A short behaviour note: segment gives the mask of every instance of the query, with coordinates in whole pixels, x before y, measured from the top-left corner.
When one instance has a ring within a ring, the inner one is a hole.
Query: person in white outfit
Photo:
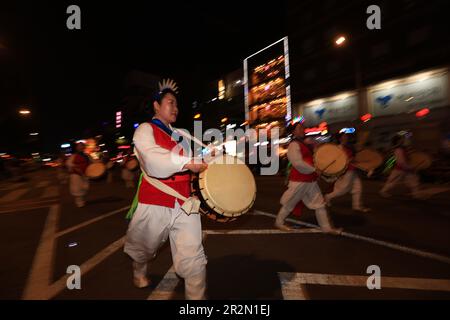
[[[85,198],[88,192],[89,188],[89,181],[85,174],[88,166],[90,162],[89,158],[84,152],[85,148],[86,148],[85,144],[80,142],[76,146],[76,152],[70,156],[67,162],[67,166],[70,174],[69,178],[70,194],[75,198],[75,202],[76,206],[81,208],[85,206],[86,202]]]
[[[361,198],[362,198],[362,183],[358,173],[352,163],[354,157],[354,153],[351,146],[349,144],[349,138],[348,134],[341,133],[338,134],[339,146],[341,148],[345,151],[349,159],[349,164],[345,173],[345,174],[338,178],[334,185],[333,191],[330,193],[325,195],[325,199],[328,205],[331,205],[331,200],[335,198],[346,194],[351,191],[352,197],[352,206],[353,210],[363,212],[368,212],[371,210],[363,206]]]
[[[156,257],[158,250],[169,238],[175,272],[185,280],[185,298],[189,300],[201,300],[206,298],[206,267],[207,261],[202,242],[202,234],[200,214],[196,213],[187,214],[181,207],[183,202],[175,197],[162,191],[146,179],[142,178],[137,193],[137,207],[134,213],[129,214],[132,218],[127,232],[124,250],[133,260],[133,280],[135,285],[140,288],[146,287],[150,284],[150,280],[147,276],[151,260]],[[178,111],[176,94],[173,89],[166,88],[159,92],[153,104],[155,115],[151,122],[141,124],[136,130],[133,138],[136,154],[143,172],[143,177],[147,175],[158,180],[187,198],[191,195],[190,172],[203,172],[208,166],[203,162],[199,163],[187,155],[187,150],[180,148],[181,152],[175,151],[180,144],[171,137],[175,129],[170,125],[177,120]]]
[[[403,181],[410,188],[412,197],[415,198],[420,199],[420,191],[419,187],[420,183],[419,177],[409,163],[408,155],[404,146],[405,142],[405,138],[399,135],[395,135],[392,140],[392,144],[394,148],[395,166],[392,170],[385,184],[381,190],[379,194],[383,197],[390,197],[389,191]]]
[[[328,215],[325,202],[320,189],[317,183],[318,173],[313,164],[313,153],[311,149],[303,140],[305,136],[303,124],[297,122],[292,129],[295,138],[290,144],[288,148],[287,156],[292,165],[292,168],[289,177],[288,189],[284,193],[281,198],[280,203],[282,206],[278,213],[275,224],[276,227],[284,231],[289,231],[293,229],[285,224],[285,220],[294,209],[301,200],[307,208],[314,210],[319,225],[324,232],[331,233],[338,233],[342,229],[335,229]]]

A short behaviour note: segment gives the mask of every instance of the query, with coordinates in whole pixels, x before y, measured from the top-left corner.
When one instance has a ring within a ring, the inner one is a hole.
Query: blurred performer
[[[70,178],[70,190],[71,194],[75,197],[75,204],[79,207],[85,207],[85,197],[89,189],[89,181],[85,174],[86,169],[88,166],[90,161],[88,156],[84,152],[85,148],[86,148],[85,144],[80,142],[76,146],[76,152],[69,158],[67,162],[67,166],[69,170]]]
[[[102,160],[104,165],[105,165],[107,172],[107,183],[112,183],[113,181],[113,174],[114,164],[111,159],[109,152],[103,152]]]
[[[57,173],[58,179],[62,185],[67,183],[68,173],[67,175],[66,157],[64,153],[62,151],[56,161],[56,162],[58,165]]]
[[[111,157],[109,154],[109,152],[103,152],[103,154],[102,161],[106,168],[106,182],[108,183],[112,183],[113,181],[114,163],[111,159]]]
[[[390,197],[389,191],[393,189],[397,185],[401,182],[404,181],[407,186],[411,189],[411,193],[413,198],[420,198],[419,182],[419,178],[410,165],[408,161],[408,155],[406,151],[405,144],[405,140],[404,136],[397,135],[392,138],[392,145],[394,149],[395,165],[390,174],[387,181],[384,186],[380,192],[381,197]]]
[[[190,172],[202,172],[208,167],[204,162],[198,163],[186,155],[188,150],[182,148],[178,153],[180,144],[171,137],[174,129],[171,125],[176,121],[178,113],[176,93],[174,89],[162,87],[153,104],[155,115],[151,122],[141,124],[135,132],[133,139],[135,146],[135,152],[143,171],[137,193],[137,207],[133,209],[136,202],[136,198],[127,217],[132,219],[129,225],[124,250],[133,260],[133,273],[135,286],[142,288],[148,286],[150,281],[147,277],[149,261],[155,257],[158,250],[169,238],[174,267],[177,274],[185,280],[185,297],[189,300],[196,300],[205,299],[206,283],[206,267],[207,261],[202,243],[201,217],[198,211],[186,210],[185,206],[194,198],[189,198],[191,193]],[[172,189],[186,198],[186,202],[182,201],[170,190],[162,191],[161,184]]]
[[[333,191],[325,196],[325,199],[328,205],[330,205],[332,199],[336,198],[351,192],[352,196],[352,206],[353,210],[363,212],[368,212],[371,210],[363,206],[361,198],[362,196],[362,183],[360,178],[352,163],[354,156],[354,152],[352,147],[349,143],[349,138],[348,134],[341,133],[337,135],[340,145],[339,145],[346,153],[350,161],[350,162],[344,175],[343,175],[335,182]]]
[[[134,159],[131,154],[132,154],[131,149],[128,149],[128,150],[123,159],[122,166],[122,171],[121,175],[123,180],[125,181],[126,187],[127,188],[135,188],[135,182],[136,176],[135,172],[128,169],[127,167],[127,163],[132,160]]]
[[[326,205],[320,189],[317,183],[318,175],[313,164],[313,153],[310,147],[304,143],[305,132],[302,123],[296,123],[293,128],[294,140],[289,144],[287,156],[292,165],[292,169],[289,176],[289,181],[288,188],[282,196],[280,202],[282,206],[276,218],[275,226],[281,230],[286,231],[292,230],[292,228],[284,224],[285,220],[296,207],[301,200],[305,206],[311,209],[315,210],[317,220],[322,230],[328,233],[336,233],[342,230],[334,228],[326,210]]]

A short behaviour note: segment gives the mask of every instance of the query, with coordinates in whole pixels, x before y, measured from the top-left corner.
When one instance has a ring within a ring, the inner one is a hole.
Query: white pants
[[[295,208],[299,201],[301,201],[310,209],[315,210],[317,220],[321,228],[325,230],[329,230],[333,228],[333,226],[328,216],[325,206],[325,202],[317,182],[298,182],[290,181],[287,189],[281,198],[280,203],[282,206],[276,218],[276,224],[282,225],[287,217]]]
[[[70,174],[70,191],[71,195],[75,197],[75,202],[77,206],[84,206],[85,202],[85,197],[89,189],[89,180],[85,177],[75,174]]]
[[[413,196],[419,196],[419,178],[416,173],[403,171],[401,170],[393,169],[390,174],[387,181],[381,191],[383,193],[387,193],[397,185],[401,182],[404,181],[406,185],[410,188]]]
[[[362,203],[361,199],[362,191],[362,185],[361,180],[358,175],[354,170],[349,170],[335,182],[334,188],[332,192],[324,196],[329,201],[335,198],[346,194],[351,191],[352,195],[352,205],[353,209],[357,210],[362,209]]]
[[[206,266],[207,262],[202,243],[202,237],[201,218],[199,214],[194,214],[188,215],[181,209],[177,201],[174,209],[160,206],[148,205],[139,203],[128,229],[124,251],[137,263],[141,265],[147,264],[151,259],[155,257],[158,250],[169,238],[171,249],[174,268],[177,274],[181,277],[185,279],[185,297],[189,300],[198,300],[205,299],[206,283]],[[142,271],[146,273],[146,268]]]

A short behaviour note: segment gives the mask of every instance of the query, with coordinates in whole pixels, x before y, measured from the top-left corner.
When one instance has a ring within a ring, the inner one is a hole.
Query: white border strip
[[[428,252],[421,250],[416,249],[393,243],[388,242],[368,237],[350,233],[346,232],[342,232],[338,234],[340,235],[349,238],[363,241],[382,246],[392,249],[404,252],[422,257],[427,258],[448,264],[450,264],[450,258],[446,256]],[[310,227],[318,228],[318,226],[311,224],[302,222],[292,219],[287,219],[287,221],[291,222],[298,225],[302,225]],[[260,211],[255,210],[254,213],[260,215],[276,218],[276,215]]]

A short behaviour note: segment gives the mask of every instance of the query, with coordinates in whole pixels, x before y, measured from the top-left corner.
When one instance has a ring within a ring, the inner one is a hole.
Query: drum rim
[[[336,173],[330,174],[322,172],[321,175],[325,175],[327,177],[332,178],[337,177],[341,175],[346,171],[348,167],[350,162],[345,151],[336,144],[328,142],[329,143],[324,143],[318,146],[315,152],[314,151],[313,157],[314,167],[318,168],[317,167],[317,165],[316,156],[319,149],[325,146],[332,146],[338,149],[342,154],[346,156],[347,160],[345,165],[343,169],[340,171]]]
[[[214,206],[210,209],[223,216],[232,218],[241,216],[248,212],[253,206],[256,200],[256,196],[257,192],[256,182],[253,175],[248,167],[245,163],[242,163],[250,173],[252,177],[252,183],[255,191],[253,197],[253,198],[248,206],[242,210],[233,212],[224,210],[223,208],[219,207],[217,203],[213,200],[208,198],[209,194],[205,191],[207,190],[204,185],[204,178],[207,170],[199,174],[198,178],[199,190],[202,196],[205,203],[211,202]],[[231,157],[235,159],[238,157]]]

